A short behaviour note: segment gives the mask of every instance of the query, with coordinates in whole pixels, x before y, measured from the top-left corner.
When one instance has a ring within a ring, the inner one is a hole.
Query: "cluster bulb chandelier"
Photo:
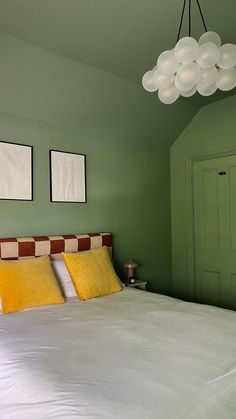
[[[193,96],[197,92],[203,96],[209,96],[216,92],[217,89],[224,91],[228,91],[236,87],[236,45],[231,43],[221,45],[221,38],[216,32],[208,31],[206,25],[199,1],[196,1],[205,31],[197,42],[191,35],[191,0],[188,0],[188,14],[189,32],[188,36],[180,39],[180,37],[186,5],[186,0],[184,0],[183,5],[177,38],[177,42],[174,49],[162,52],[158,58],[157,63],[153,69],[145,73],[142,79],[142,83],[145,90],[149,92],[158,92],[158,96],[161,102],[168,104],[174,103],[180,96],[187,97]]]

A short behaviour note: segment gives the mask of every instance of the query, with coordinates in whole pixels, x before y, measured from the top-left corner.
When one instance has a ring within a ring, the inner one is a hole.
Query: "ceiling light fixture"
[[[203,96],[209,96],[216,92],[217,89],[224,91],[228,91],[236,87],[236,45],[231,43],[221,45],[221,38],[216,32],[208,31],[206,25],[199,1],[196,1],[205,31],[201,36],[197,42],[191,35],[191,0],[188,0],[188,36],[180,39],[180,37],[186,5],[186,0],[184,0],[181,15],[176,45],[174,49],[162,52],[158,58],[157,64],[152,70],[145,73],[142,79],[142,83],[145,90],[149,92],[154,92],[158,91],[158,96],[161,102],[168,104],[174,103],[180,96],[187,97],[193,96],[197,92]]]

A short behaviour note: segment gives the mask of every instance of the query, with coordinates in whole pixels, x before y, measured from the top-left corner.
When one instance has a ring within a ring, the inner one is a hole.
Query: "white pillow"
[[[63,294],[65,298],[69,298],[76,297],[78,298],[72,281],[66,266],[63,260],[54,260],[50,263],[52,263],[52,267],[55,273],[58,280],[59,285]]]

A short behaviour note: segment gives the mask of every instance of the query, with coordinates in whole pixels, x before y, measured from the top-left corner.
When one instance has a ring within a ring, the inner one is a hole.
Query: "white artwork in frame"
[[[33,150],[32,146],[2,141],[0,141],[0,200],[20,200],[33,201],[33,185],[32,155]]]
[[[50,150],[50,198],[51,202],[83,203],[87,202],[86,195],[86,156],[83,154],[59,151],[55,150]]]

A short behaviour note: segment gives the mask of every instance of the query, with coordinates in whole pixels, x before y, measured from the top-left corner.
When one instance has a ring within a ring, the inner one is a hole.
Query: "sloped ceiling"
[[[139,81],[146,70],[154,66],[157,57],[163,50],[172,48],[175,44],[182,4],[182,0],[0,0],[0,30],[16,37],[69,58],[89,64],[134,81]],[[236,28],[235,24],[236,8],[236,0],[201,0],[202,7],[209,30],[215,30],[221,35],[224,42],[236,42]],[[204,31],[196,5],[196,1],[192,0],[193,5],[192,16],[193,35],[197,37]],[[186,24],[182,35],[187,33]]]

